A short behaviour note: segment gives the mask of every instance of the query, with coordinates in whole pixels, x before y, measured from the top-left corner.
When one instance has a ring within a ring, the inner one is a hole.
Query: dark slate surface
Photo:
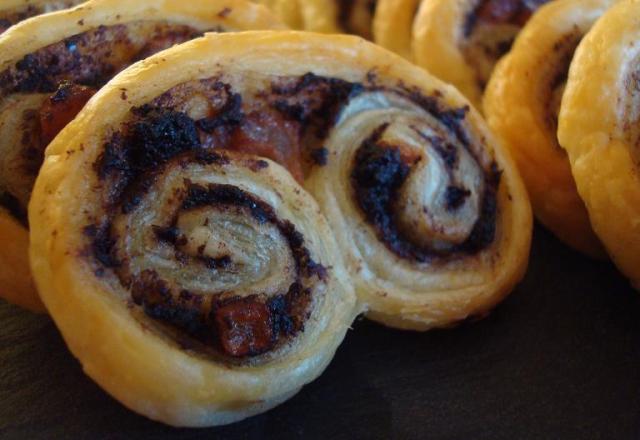
[[[269,413],[232,426],[207,430],[177,430],[149,421],[126,410],[85,377],[48,318],[31,315],[5,304],[0,304],[0,439],[124,438],[221,439],[301,438],[496,439],[640,439],[640,298],[608,263],[590,261],[563,247],[545,231],[537,229],[529,273],[519,289],[487,319],[452,330],[422,334],[398,332],[361,320],[356,323],[325,374],[293,399]]]

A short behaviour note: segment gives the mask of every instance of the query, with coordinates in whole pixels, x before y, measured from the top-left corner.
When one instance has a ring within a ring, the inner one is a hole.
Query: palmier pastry
[[[199,122],[199,127],[216,135],[202,142],[213,147],[250,152],[278,161],[317,198],[333,229],[362,302],[370,311],[370,317],[399,328],[425,329],[450,325],[473,315],[483,314],[506,295],[523,274],[526,267],[531,236],[531,211],[524,187],[510,158],[489,132],[481,118],[454,89],[432,78],[425,71],[378,47],[354,37],[290,33],[273,34],[252,33],[242,36],[210,39],[211,55],[199,49],[202,78],[222,78],[220,88],[232,81],[228,94],[238,97],[224,104],[224,112],[210,121]],[[180,78],[170,71],[165,76]],[[218,52],[219,46],[230,48]],[[222,74],[216,63],[223,65]]]
[[[564,242],[584,253],[595,257],[604,255],[604,251],[592,228],[583,202],[578,194],[565,151],[560,147],[557,137],[557,118],[569,68],[575,50],[583,35],[615,0],[558,0],[541,9],[524,28],[511,51],[498,65],[486,91],[484,103],[485,113],[489,124],[496,134],[500,135],[512,152],[527,186],[537,218]]]
[[[258,3],[264,4],[269,7],[292,29],[304,30],[327,33],[338,33],[343,32],[357,34],[367,38],[371,38],[371,29],[376,0],[252,0]]]
[[[313,68],[312,60],[333,41],[284,33],[211,34],[152,57],[128,69],[103,88],[70,125],[50,145],[30,203],[32,268],[41,296],[74,355],[78,357],[88,375],[129,408],[156,420],[179,426],[206,426],[233,422],[268,409],[290,397],[324,370],[359,310],[336,243],[316,202],[293,178],[296,168],[294,140],[303,124],[283,117],[298,108],[319,111],[331,108],[334,79],[310,89],[303,72]],[[264,157],[275,157],[291,171]]]
[[[496,63],[504,54],[508,52],[515,37],[534,11],[549,0],[423,0],[415,20],[413,46],[415,61],[438,77],[453,84],[479,108],[481,104],[481,96]]]
[[[0,34],[13,25],[28,18],[45,13],[67,8],[81,3],[86,0],[2,0],[0,3]]]
[[[558,134],[560,143],[567,151],[578,190],[586,205],[593,228],[620,270],[630,278],[636,288],[640,288],[640,183],[638,175],[638,148],[640,109],[638,62],[640,55],[640,2],[624,0],[610,8],[581,42],[573,58],[561,107]]]
[[[486,127],[480,116],[453,87],[447,86],[401,58],[356,41],[351,41],[352,51],[330,55],[336,62],[334,77],[358,84],[359,88],[351,91],[315,154],[317,165],[313,167],[305,185],[318,200],[336,235],[360,299],[368,308],[370,318],[394,327],[418,330],[449,326],[471,316],[484,314],[505,296],[521,278],[527,266],[532,223],[529,201],[514,164]],[[353,61],[348,60],[355,53],[359,54]]]
[[[151,54],[199,35],[208,30],[220,31],[268,28],[280,25],[266,8],[239,0],[201,0],[191,1],[169,0],[159,1],[95,0],[71,10],[43,15],[15,26],[0,37],[0,243],[0,295],[12,302],[34,310],[43,310],[29,276],[27,261],[28,236],[26,211],[33,183],[38,172],[46,145],[75,115],[92,95],[111,77],[130,64]],[[127,100],[127,91],[122,91],[122,99]]]

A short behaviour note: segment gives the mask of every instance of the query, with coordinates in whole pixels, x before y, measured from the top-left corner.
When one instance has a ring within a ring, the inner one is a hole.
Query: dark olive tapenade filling
[[[305,174],[317,160],[317,153],[345,102],[362,91],[363,86],[344,81],[308,74],[298,78],[281,78],[269,84],[254,96],[246,97],[232,90],[231,86],[218,78],[213,78],[190,82],[174,87],[148,104],[136,108],[131,112],[135,115],[134,131],[139,133],[139,139],[147,139],[148,148],[157,148],[158,140],[151,130],[145,130],[145,120],[154,119],[158,113],[166,116],[168,110],[181,113],[183,122],[192,128],[191,135],[197,138],[200,145],[206,149],[221,149],[252,154],[273,160],[286,167],[298,181],[302,182]],[[118,133],[107,144],[98,166],[99,173],[103,174],[112,167],[125,171],[119,177],[121,183],[137,173],[131,166],[137,162],[135,158],[122,158]],[[167,149],[176,147],[167,145]],[[126,159],[126,165],[120,163]],[[154,158],[158,153],[154,151]]]
[[[382,136],[387,127],[383,125],[362,143],[356,154],[355,165],[351,174],[351,181],[357,203],[368,221],[376,230],[378,238],[394,253],[401,258],[421,263],[451,260],[462,255],[473,255],[490,246],[496,237],[497,193],[502,175],[494,162],[489,172],[485,172],[485,190],[483,195],[480,215],[468,239],[463,243],[445,251],[423,247],[417,244],[411,236],[399,226],[396,213],[400,190],[408,177],[414,164],[410,163],[403,157],[399,148],[380,142]],[[471,193],[468,189],[451,185],[446,190],[446,209],[454,212]],[[454,147],[447,148],[446,140],[429,139],[424,141],[432,143],[437,141],[441,143],[436,149],[450,172],[458,165]],[[460,117],[464,117],[464,112],[459,112]]]
[[[125,67],[152,54],[182,42],[201,36],[202,32],[188,26],[158,21],[139,21],[111,26],[101,26],[70,37],[64,40],[47,46],[25,56],[12,67],[0,73],[0,96],[4,97],[13,93],[54,93],[60,84],[64,81],[86,86],[100,87]]]
[[[20,172],[34,182],[44,157],[44,149],[60,130],[76,116],[93,93],[120,71],[135,62],[174,45],[201,36],[202,32],[188,26],[173,24],[162,21],[137,21],[131,23],[98,27],[45,47],[25,56],[13,66],[0,73],[0,99],[16,94],[52,94],[39,109],[31,109],[29,115],[25,115],[25,121],[30,121],[19,128],[23,131],[21,144],[15,147],[21,149],[21,159],[24,163]],[[15,194],[8,193],[2,184],[2,177],[9,180],[13,176],[0,176],[0,204],[11,212],[26,211],[27,200],[23,200]],[[13,216],[27,226],[24,216]],[[12,205],[6,204],[5,200],[13,200]],[[16,199],[20,207],[15,210]]]
[[[558,128],[558,121],[562,96],[567,81],[570,65],[576,50],[583,36],[579,29],[575,28],[574,31],[567,34],[557,41],[553,47],[553,52],[549,59],[545,60],[546,65],[551,66],[552,71],[548,78],[548,92],[547,96],[543,97],[543,108],[547,111],[546,120],[548,128],[552,134],[556,135]],[[560,147],[559,142],[556,142],[558,150],[563,153],[565,150]]]
[[[618,99],[617,105],[619,114],[623,116],[620,122],[620,128],[624,134],[624,137],[630,145],[635,147],[636,155],[640,148],[640,69],[637,67],[640,66],[640,55],[635,55],[632,60],[627,62],[626,71],[623,83],[623,92]],[[640,166],[640,161],[636,158],[636,163]]]

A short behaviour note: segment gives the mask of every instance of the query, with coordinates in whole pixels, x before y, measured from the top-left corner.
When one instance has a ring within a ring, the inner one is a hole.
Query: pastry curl
[[[456,86],[477,108],[481,108],[481,97],[497,61],[508,52],[515,37],[534,11],[549,0],[423,0],[415,20],[413,45],[414,57],[417,64],[425,68],[441,79]]]
[[[0,253],[0,297],[35,311],[44,311],[25,266],[28,225],[26,211],[33,183],[40,167],[44,149],[60,130],[77,114],[87,101],[108,79],[133,62],[180,42],[186,41],[209,30],[221,31],[280,27],[279,22],[265,8],[238,0],[200,0],[187,2],[176,0],[153,1],[95,0],[74,9],[41,16],[15,26],[0,37],[0,235],[4,238]],[[122,99],[127,100],[127,91],[122,90]]]
[[[299,132],[269,111],[271,105],[283,110],[288,102],[278,93],[296,85],[306,62],[327,44],[321,38],[285,34],[237,33],[208,35],[138,63],[107,84],[50,145],[30,203],[32,269],[42,298],[70,348],[90,377],[126,406],[153,419],[177,426],[208,426],[233,422],[267,410],[287,399],[323,371],[359,310],[333,235],[314,200],[283,167],[257,154],[277,156],[288,136]],[[314,100],[300,89],[294,98]],[[127,90],[128,99],[121,99],[122,90]]]
[[[593,228],[617,266],[632,282],[636,288],[640,288],[640,229],[639,225],[640,187],[638,176],[638,121],[640,117],[640,96],[638,92],[638,60],[640,56],[640,1],[624,0],[613,6],[596,23],[579,45],[573,58],[560,111],[558,136],[561,145],[567,152],[579,194],[584,200]]]
[[[420,0],[378,0],[373,21],[373,31],[374,41],[378,44],[410,60],[413,58],[412,45],[412,34],[413,24],[417,9],[420,4]]]
[[[575,49],[584,35],[615,0],[559,0],[541,9],[524,28],[510,53],[499,63],[487,88],[484,99],[485,114],[490,127],[503,139],[515,158],[530,195],[536,217],[560,239],[572,247],[593,257],[603,257],[605,253],[591,226],[585,206],[577,191],[565,151],[560,147],[557,137],[558,114],[569,68]]]
[[[0,35],[11,26],[31,17],[50,12],[68,8],[83,2],[87,0],[3,0],[0,4]]]

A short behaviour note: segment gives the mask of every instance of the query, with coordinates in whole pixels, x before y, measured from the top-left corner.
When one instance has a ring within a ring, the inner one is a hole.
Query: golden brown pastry
[[[640,96],[638,92],[638,58],[640,54],[640,28],[638,24],[640,5],[638,1],[623,0],[609,9],[581,42],[573,58],[559,116],[559,141],[568,154],[578,191],[585,203],[594,229],[619,269],[630,278],[636,288],[640,288],[640,183],[638,179],[638,120],[640,116]]]
[[[77,114],[87,101],[108,79],[130,64],[177,43],[188,40],[210,30],[222,31],[279,27],[279,22],[265,8],[239,0],[200,0],[187,2],[176,0],[153,1],[95,0],[74,9],[41,16],[15,26],[0,37],[0,235],[3,245],[0,249],[0,297],[35,311],[43,311],[26,267],[28,239],[26,210],[32,187],[43,157],[43,151],[51,139]],[[122,91],[122,99],[127,100],[127,92]]]
[[[496,63],[509,50],[514,39],[534,11],[549,0],[422,0],[416,17],[413,30],[413,50],[415,62],[441,79],[456,86],[477,108],[481,108],[481,96]]]
[[[344,31],[361,36],[368,39],[372,39],[372,23],[376,8],[377,0],[337,0],[338,10],[338,21]]]
[[[376,43],[410,60],[413,58],[412,45],[412,35],[413,24],[420,0],[378,0],[373,21],[373,36]]]
[[[271,9],[290,29],[305,29],[305,18],[301,9],[301,4],[299,0],[251,0],[255,3],[261,4]],[[324,13],[316,14],[317,20],[316,29],[309,29],[316,31],[321,32],[327,28],[329,32],[335,31],[335,22],[332,17]]]
[[[50,145],[30,203],[32,269],[43,300],[70,348],[91,377],[126,406],[153,419],[179,426],[207,426],[229,423],[266,410],[289,398],[325,368],[359,310],[334,238],[316,202],[294,179],[295,170],[293,138],[304,128],[305,109],[319,118],[331,108],[336,79],[305,77],[325,49],[341,52],[340,40],[288,33],[211,34],[159,54],[131,67],[106,85]],[[271,155],[291,170],[268,160]]]
[[[510,53],[499,63],[487,88],[484,100],[485,115],[494,132],[501,136],[512,152],[527,186],[537,218],[558,237],[570,246],[593,257],[604,256],[604,251],[592,228],[583,202],[578,194],[565,151],[560,147],[557,137],[557,118],[569,68],[575,49],[584,35],[615,0],[557,0],[539,11],[524,28]]]
[[[327,33],[350,33],[359,35],[371,39],[371,29],[376,0],[252,0],[258,3],[264,4],[273,10],[290,28],[295,29]]]
[[[0,34],[13,25],[28,18],[49,12],[65,9],[84,2],[86,0],[2,0],[0,3]]]

